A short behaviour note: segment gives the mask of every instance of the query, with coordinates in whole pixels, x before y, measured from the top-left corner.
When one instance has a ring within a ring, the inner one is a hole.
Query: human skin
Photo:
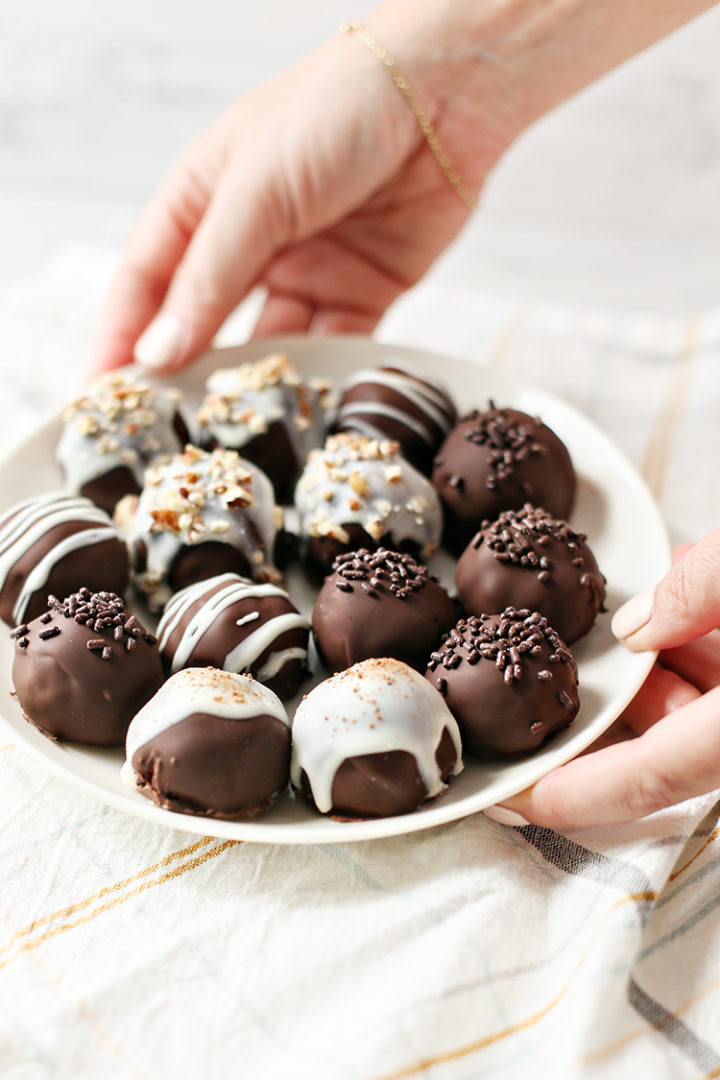
[[[290,333],[370,333],[394,298],[418,281],[465,224],[470,212],[440,169],[412,113],[376,56],[355,36],[341,33],[279,77],[235,103],[190,146],[158,190],[130,237],[105,307],[95,359],[95,373],[137,360],[156,370],[172,371],[188,363],[208,346],[221,324],[254,285],[263,285],[268,293],[254,336]],[[710,7],[710,0],[451,0],[390,0],[364,23],[404,71],[466,186],[477,195],[505,150],[535,120],[608,71]],[[559,828],[631,819],[717,786],[720,766],[720,640],[720,600],[720,530],[689,551],[652,594],[633,599],[614,620],[615,633],[631,649],[661,649],[660,662],[622,719],[636,738],[583,755],[505,804],[531,822]]]

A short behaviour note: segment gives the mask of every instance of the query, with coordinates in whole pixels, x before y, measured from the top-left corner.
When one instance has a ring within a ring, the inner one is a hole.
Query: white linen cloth
[[[346,845],[284,847],[203,839],[155,826],[101,805],[48,773],[17,748],[0,743],[0,1074],[5,1080],[165,1078],[363,1080],[576,1077],[708,1078],[720,1075],[720,794],[695,799],[630,825],[558,835],[546,829],[502,827],[480,814],[447,826],[395,839]],[[430,278],[387,316],[379,337],[475,359],[547,388],[579,407],[610,435],[645,474],[676,540],[696,539],[720,521],[720,375],[720,311],[688,323],[535,307],[521,300],[443,289]],[[19,284],[0,301],[3,397],[0,446],[5,450],[81,385],[92,331],[115,252],[69,251],[36,280]],[[248,315],[228,331],[237,341]]]

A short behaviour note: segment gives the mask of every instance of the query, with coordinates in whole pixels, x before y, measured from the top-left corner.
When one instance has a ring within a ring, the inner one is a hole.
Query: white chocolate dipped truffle
[[[198,413],[199,436],[201,444],[236,449],[264,470],[273,483],[278,502],[291,503],[295,482],[310,450],[322,444],[325,432],[323,401],[328,385],[319,379],[303,381],[284,354],[274,354],[257,361],[215,371],[207,380],[205,397]]]
[[[296,504],[300,514],[301,532],[307,542],[309,560],[329,572],[336,555],[357,548],[364,547],[374,550],[381,546],[408,553],[426,562],[437,550],[442,529],[442,512],[437,494],[428,480],[401,456],[397,442],[344,433],[329,437],[323,449],[311,451],[296,491]]]
[[[309,623],[297,610],[284,590],[273,584],[253,582],[229,572],[189,586],[174,595],[167,604],[157,630],[160,651],[167,669],[174,673],[186,667],[210,665],[230,671],[250,674],[285,699],[293,696],[306,676]]]
[[[408,812],[444,791],[449,777],[462,771],[461,742],[457,724],[441,696],[418,672],[396,659],[367,659],[316,686],[295,710],[291,778],[294,787],[305,794],[320,812],[341,816],[368,818]]]
[[[156,388],[136,373],[112,372],[89,385],[84,394],[67,407],[64,413],[64,426],[57,450],[57,458],[71,491],[85,495],[111,513],[118,500],[128,493],[137,493],[142,489],[146,467],[160,455],[179,452],[187,439],[187,430],[178,410],[182,395],[176,390]]]
[[[153,802],[166,809],[227,819],[244,818],[268,807],[287,783],[290,748],[290,721],[281,700],[266,687],[249,677],[213,668],[187,668],[172,676],[131,721],[126,740],[126,760],[121,777]]]
[[[271,483],[260,470],[233,451],[216,450],[209,453],[188,445],[184,452],[147,470],[145,487],[139,497],[129,496],[117,506],[115,520],[130,549],[135,583],[153,610],[163,606],[173,592],[223,571],[235,572],[259,581],[275,580],[279,575],[273,564],[273,552],[277,530],[282,526],[282,511],[276,506]]]

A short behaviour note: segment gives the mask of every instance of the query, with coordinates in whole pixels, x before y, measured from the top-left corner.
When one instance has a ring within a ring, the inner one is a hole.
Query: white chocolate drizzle
[[[195,604],[206,599],[187,622],[172,658],[172,671],[175,672],[185,667],[199,643],[223,612],[234,605],[270,597],[279,597],[289,601],[288,593],[274,585],[254,583],[237,575],[228,573],[192,585],[175,594],[168,603],[158,626],[159,649],[162,654],[168,647],[171,638]],[[226,671],[239,672],[248,671],[261,655],[287,631],[297,628],[309,631],[309,621],[295,610],[266,620],[235,645],[224,659],[222,666]],[[259,680],[272,678],[289,659],[307,657],[307,649],[296,647],[271,654],[256,675]],[[252,611],[234,622],[237,627],[257,621],[261,616],[259,611]]]
[[[122,778],[129,782],[134,755],[142,748],[170,728],[196,713],[205,714],[231,721],[262,715],[276,717],[289,727],[290,721],[287,712],[279,698],[269,689],[250,677],[212,668],[187,668],[171,676],[131,721],[126,738],[126,764]]]
[[[51,493],[24,500],[6,512],[0,525],[0,588],[4,584],[16,563],[36,544],[55,528],[72,523],[96,527],[81,528],[52,547],[32,569],[23,584],[13,609],[13,617],[17,624],[23,622],[31,596],[47,583],[56,565],[71,552],[113,539],[118,539],[118,535],[108,515],[88,499],[79,496]]]
[[[388,418],[404,425],[420,437],[431,447],[440,441],[427,424],[433,423],[445,437],[453,426],[453,415],[448,406],[448,399],[442,391],[429,385],[419,377],[404,371],[387,370],[379,368],[359,370],[344,382],[340,388],[341,398],[355,387],[364,384],[383,386],[405,399],[408,403],[426,417],[427,423],[421,422],[419,418],[396,404],[383,403],[373,400],[341,403],[336,423],[341,430],[348,420],[347,426],[376,437],[383,437],[384,433],[381,426],[373,424],[373,416]]]
[[[458,754],[454,774],[462,772],[461,744],[458,726],[443,699],[428,680],[402,662],[392,659],[375,659],[364,661],[324,681],[303,698],[294,716],[291,781],[300,790],[302,771],[306,774],[316,806],[326,814],[332,809],[332,787],[337,770],[345,760],[359,756],[401,750],[412,754],[429,798],[445,789],[436,758],[436,753],[444,731],[448,731]]]

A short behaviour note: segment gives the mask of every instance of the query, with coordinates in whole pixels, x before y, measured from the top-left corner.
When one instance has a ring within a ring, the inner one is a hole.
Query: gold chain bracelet
[[[477,207],[478,202],[477,198],[464,183],[449,157],[435,128],[409,82],[389,53],[359,21],[351,20],[341,25],[341,31],[356,36],[382,62],[395,85],[412,111],[425,138],[429,147],[450,184],[464,204],[472,211]]]

